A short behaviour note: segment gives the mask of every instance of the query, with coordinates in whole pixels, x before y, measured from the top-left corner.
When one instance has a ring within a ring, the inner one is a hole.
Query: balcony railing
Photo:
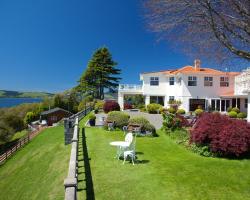
[[[141,91],[142,89],[142,85],[128,84],[119,84],[119,90],[122,91]]]

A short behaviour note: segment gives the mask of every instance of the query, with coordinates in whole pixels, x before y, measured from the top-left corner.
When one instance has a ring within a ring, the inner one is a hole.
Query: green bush
[[[169,113],[175,114],[177,111],[174,107],[170,107],[168,110]]]
[[[201,115],[204,111],[201,109],[197,109],[194,111],[196,115],[197,116]]]
[[[155,128],[146,118],[142,117],[133,117],[135,118],[131,118],[129,121],[129,124],[137,124],[141,126],[141,130],[142,132],[146,132],[147,131],[152,132],[152,134],[155,134],[156,133]]]
[[[232,111],[232,107],[228,107],[227,110],[228,113]]]
[[[90,121],[91,120],[95,120],[96,118],[96,116],[92,113],[88,115],[90,116],[88,117]]]
[[[159,111],[162,107],[162,105],[154,103],[150,104],[148,104],[147,107],[147,111],[152,114],[155,114],[159,112]]]
[[[232,111],[233,111],[237,113],[241,112],[240,111],[239,108],[236,107],[232,108],[231,112]]]
[[[102,101],[98,100],[95,104],[95,105],[94,109],[99,111],[99,110],[103,109],[104,101]]]
[[[36,116],[34,112],[27,112],[26,116],[25,114],[24,122],[25,124],[29,124],[33,121],[35,120]]]
[[[228,116],[231,118],[237,118],[237,113],[238,112],[232,111],[228,113]]]
[[[123,112],[119,111],[113,111],[109,112],[107,117],[107,121],[110,121],[115,122],[115,127],[119,128],[123,128],[123,126],[127,126],[129,121],[130,116],[127,114]]]
[[[241,112],[237,114],[237,118],[243,119],[247,117],[247,113],[243,112]]]
[[[178,109],[176,113],[179,114],[181,114],[182,115],[186,113],[184,109]]]
[[[199,146],[193,143],[193,145],[192,143],[189,147],[193,152],[206,157],[211,157],[215,156],[210,150],[208,146]]]

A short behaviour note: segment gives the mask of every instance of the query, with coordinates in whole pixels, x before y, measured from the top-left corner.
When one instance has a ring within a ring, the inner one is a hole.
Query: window
[[[169,101],[174,101],[175,99],[175,97],[173,96],[169,96]]]
[[[204,86],[209,86],[207,87],[211,86],[209,87],[213,86],[213,77],[204,77]]]
[[[150,85],[153,86],[158,86],[159,84],[159,77],[150,77]]]
[[[156,103],[164,106],[164,97],[162,96],[150,96],[150,103]]]
[[[248,99],[245,99],[244,105],[245,103],[245,108],[248,108]]]
[[[174,77],[170,77],[169,80],[169,85],[174,85],[175,79]]]
[[[197,77],[195,76],[189,76],[188,79],[188,86],[197,86]]]
[[[229,87],[229,78],[227,77],[220,77],[220,87]]]
[[[57,116],[51,116],[51,121],[57,121]]]

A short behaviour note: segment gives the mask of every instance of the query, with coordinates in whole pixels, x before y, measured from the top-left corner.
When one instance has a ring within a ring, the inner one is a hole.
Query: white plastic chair
[[[132,141],[130,145],[123,153],[124,158],[123,165],[127,159],[127,157],[130,157],[132,161],[132,162],[134,166],[134,162],[136,159],[136,155],[135,151],[136,139],[135,140],[134,138],[133,143]],[[136,138],[136,136],[134,137]]]

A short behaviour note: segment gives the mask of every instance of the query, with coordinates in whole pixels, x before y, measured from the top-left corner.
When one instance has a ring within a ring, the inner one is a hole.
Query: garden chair
[[[128,131],[128,126],[123,126],[123,131],[125,136],[126,135]]]
[[[109,122],[107,123],[108,127],[108,131],[113,131],[114,129],[114,124],[116,123],[112,122]]]
[[[136,137],[135,135],[135,139],[132,141],[130,145],[123,153],[124,160],[123,163],[124,164],[128,157],[130,157],[132,161],[133,164],[133,166],[136,159],[135,144],[136,146]]]

